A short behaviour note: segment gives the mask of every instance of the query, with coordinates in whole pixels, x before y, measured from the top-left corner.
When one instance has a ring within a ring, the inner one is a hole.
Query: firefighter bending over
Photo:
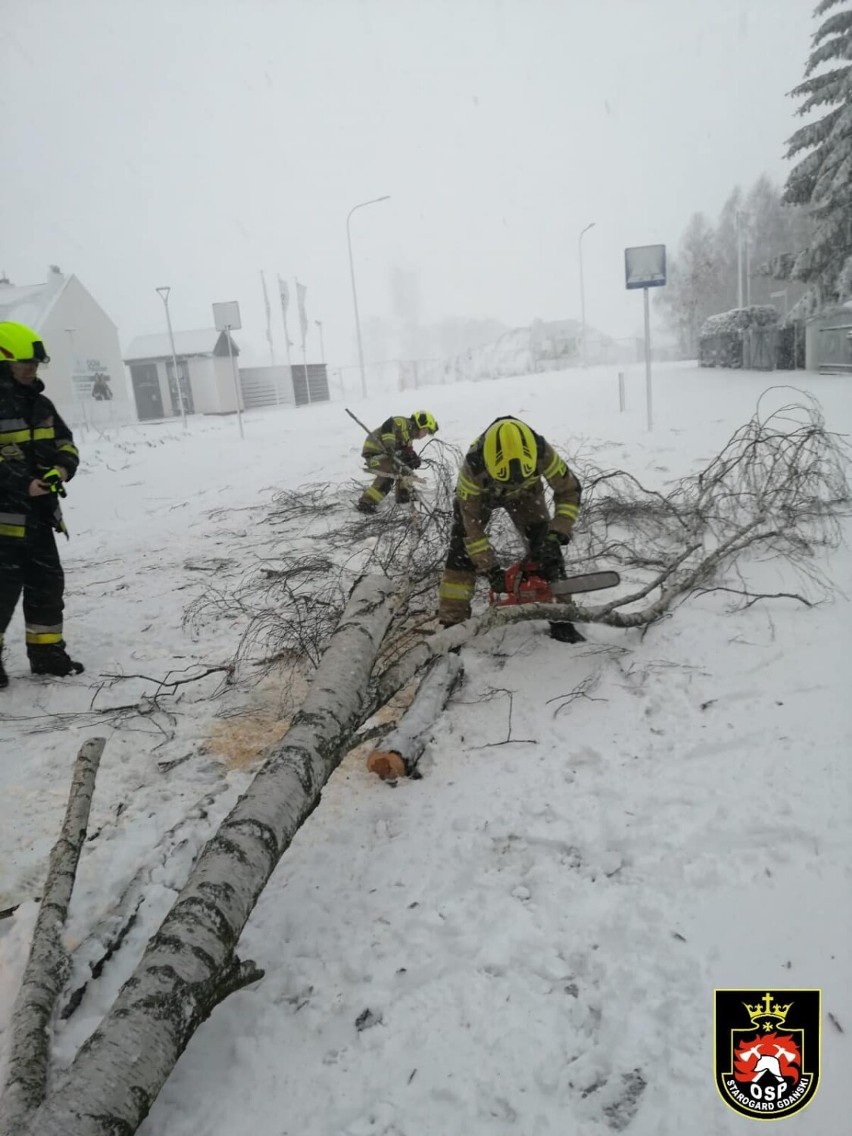
[[[32,673],[65,676],[82,672],[84,666],[68,657],[63,638],[64,577],[53,532],[65,530],[58,499],[65,494],[63,484],[75,475],[79,459],[71,432],[44,393],[44,384],[37,376],[38,365],[49,361],[39,334],[17,322],[0,322],[0,645],[22,592],[26,643]],[[0,659],[0,688],[9,684]]]
[[[362,455],[369,471],[378,474],[371,486],[366,489],[356,504],[356,508],[363,513],[370,514],[377,512],[377,507],[395,484],[395,500],[402,504],[411,501],[410,475],[421,465],[421,459],[414,449],[412,442],[437,433],[438,425],[432,414],[420,409],[408,417],[398,416],[389,418],[379,427],[368,434],[362,450]]]
[[[504,417],[496,419],[470,446],[458,476],[449,551],[439,591],[438,619],[446,627],[470,618],[476,575],[486,576],[494,592],[505,592],[505,571],[499,565],[485,529],[495,508],[504,509],[528,547],[530,557],[538,563],[540,575],[550,583],[566,577],[562,549],[569,541],[580,507],[581,485],[547,441],[518,418]],[[551,623],[552,636],[566,642],[581,642],[584,638],[570,622]],[[553,492],[554,514],[550,516],[545,498],[543,479]]]

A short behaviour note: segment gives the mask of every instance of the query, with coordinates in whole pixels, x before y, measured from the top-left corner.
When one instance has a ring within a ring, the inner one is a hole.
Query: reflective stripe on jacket
[[[411,420],[403,416],[389,417],[380,427],[368,434],[362,449],[362,455],[369,465],[370,458],[393,456],[410,444],[411,440]]]
[[[38,378],[32,385],[24,385],[13,379],[10,374],[0,372],[0,536],[23,536],[27,519],[39,519],[57,529],[62,525],[58,497],[52,495],[33,497],[29,495],[30,483],[56,465],[61,465],[67,472],[69,481],[74,475],[80,461],[71,431],[58,413],[52,401],[43,394],[44,385]]]

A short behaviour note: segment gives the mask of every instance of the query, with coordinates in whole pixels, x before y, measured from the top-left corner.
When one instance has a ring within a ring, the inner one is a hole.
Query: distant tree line
[[[667,287],[659,292],[657,308],[677,340],[680,351],[687,357],[695,357],[701,327],[709,316],[735,309],[740,302],[738,279],[738,216],[742,245],[742,304],[777,305],[782,315],[799,300],[805,289],[803,284],[783,284],[767,274],[767,266],[785,256],[794,256],[809,243],[811,226],[806,209],[783,204],[781,191],[763,174],[746,194],[737,186],[729,196],[715,225],[701,212],[691,217],[674,256],[669,258]],[[786,297],[772,297],[772,293],[786,290]]]

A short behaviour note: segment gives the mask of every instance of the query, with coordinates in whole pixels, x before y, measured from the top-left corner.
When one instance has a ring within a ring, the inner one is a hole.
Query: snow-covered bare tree
[[[699,331],[705,319],[714,312],[719,285],[719,266],[716,254],[713,228],[702,213],[694,213],[683,236],[669,276],[668,287],[662,291],[659,304],[668,323],[677,335],[679,348],[687,357],[693,357],[697,350]]]
[[[816,111],[822,114],[796,131],[788,141],[788,159],[798,159],[787,180],[784,201],[808,206],[815,226],[809,242],[789,266],[790,276],[810,284],[807,307],[811,309],[852,296],[852,0],[820,0],[814,11],[815,17],[826,17],[815,32],[803,82],[790,93],[802,101],[797,113],[802,117]]]

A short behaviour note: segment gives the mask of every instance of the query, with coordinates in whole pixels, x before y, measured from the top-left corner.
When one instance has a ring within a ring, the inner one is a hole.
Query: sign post
[[[241,323],[238,301],[231,301],[213,304],[214,325],[218,331],[225,331],[228,344],[228,349],[232,372],[240,436],[244,438],[243,426],[241,412],[241,399],[237,371],[232,348],[231,330],[240,330]]]
[[[644,297],[645,368],[646,372],[646,424],[649,432],[653,427],[650,328],[650,322],[648,288],[666,285],[666,256],[665,245],[653,245],[625,248],[625,270],[626,286],[627,290],[642,288]]]

